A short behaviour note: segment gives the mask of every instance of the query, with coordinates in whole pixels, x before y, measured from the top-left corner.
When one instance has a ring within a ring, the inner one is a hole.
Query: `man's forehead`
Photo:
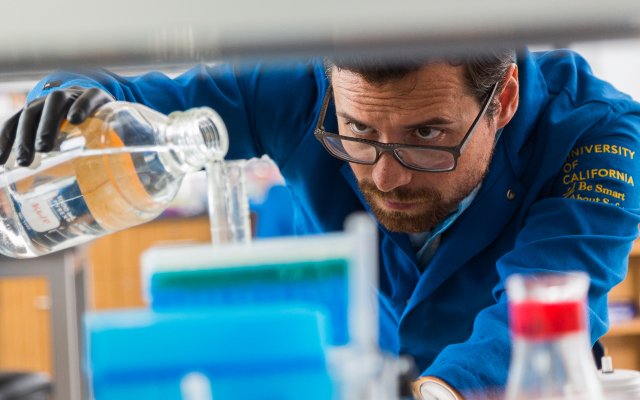
[[[337,102],[359,103],[365,105],[381,105],[387,103],[398,103],[410,108],[418,108],[436,104],[458,102],[465,96],[469,96],[465,90],[462,68],[446,63],[432,63],[410,73],[400,79],[389,80],[383,84],[370,83],[360,75],[347,70],[338,70],[335,66],[332,72],[332,82]]]

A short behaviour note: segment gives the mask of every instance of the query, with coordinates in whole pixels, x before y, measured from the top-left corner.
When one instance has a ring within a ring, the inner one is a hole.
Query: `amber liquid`
[[[146,190],[142,183],[134,165],[131,154],[127,153],[79,157],[71,161],[80,190],[91,213],[101,227],[109,231],[120,230],[146,222],[155,217],[163,210],[166,205],[156,203]],[[87,141],[86,147],[90,149],[100,149],[102,135],[91,134],[99,130],[91,126],[97,122],[102,126],[103,121],[94,118],[75,128],[80,129],[85,133]],[[110,147],[124,147],[124,143],[113,130],[108,130]],[[83,127],[85,123],[90,126]]]

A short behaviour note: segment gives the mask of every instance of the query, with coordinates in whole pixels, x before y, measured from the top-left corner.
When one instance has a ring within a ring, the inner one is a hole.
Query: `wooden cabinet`
[[[88,252],[90,267],[89,274],[88,307],[96,309],[107,309],[145,306],[141,291],[140,257],[143,252],[153,245],[163,242],[210,242],[211,238],[208,218],[189,218],[187,219],[174,219],[158,220],[103,237],[95,241],[90,247]]]
[[[5,371],[15,370],[20,371],[42,371],[53,374],[53,363],[51,351],[51,341],[50,300],[47,280],[43,277],[0,278],[0,370]]]
[[[87,300],[89,308],[102,309],[134,307],[144,306],[141,294],[141,285],[139,259],[143,251],[155,244],[162,242],[190,241],[203,242],[210,241],[209,223],[207,218],[189,218],[159,220],[112,234],[96,240],[87,246],[89,268],[87,268]],[[51,302],[47,278],[38,276],[0,278],[0,371],[12,370],[54,373],[51,314],[50,310]]]

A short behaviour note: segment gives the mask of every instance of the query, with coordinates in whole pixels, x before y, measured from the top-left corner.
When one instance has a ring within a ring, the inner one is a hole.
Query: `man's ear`
[[[499,97],[500,109],[499,113],[496,117],[496,124],[498,129],[504,127],[511,120],[517,109],[519,100],[519,92],[518,69],[517,65],[513,62],[505,75],[507,77],[505,86]]]

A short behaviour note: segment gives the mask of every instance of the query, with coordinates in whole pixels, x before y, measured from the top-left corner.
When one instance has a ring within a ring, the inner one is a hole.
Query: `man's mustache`
[[[378,189],[376,185],[371,180],[362,180],[357,183],[364,196],[371,196],[385,201],[401,203],[415,203],[441,201],[442,197],[438,191],[429,188],[417,189],[411,189],[401,186],[394,189],[388,192],[384,192]]]

